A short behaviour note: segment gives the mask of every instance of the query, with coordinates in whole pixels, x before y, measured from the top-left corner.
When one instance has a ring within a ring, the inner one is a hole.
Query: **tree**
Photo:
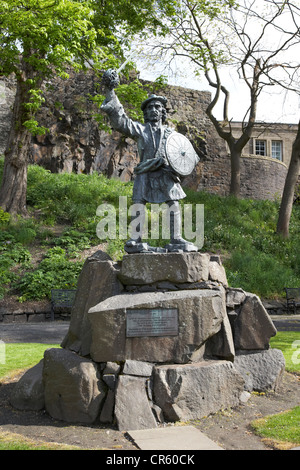
[[[13,112],[13,121],[5,154],[4,170],[0,195],[0,205],[4,210],[14,214],[26,214],[27,164],[30,143],[32,134],[43,134],[47,130],[39,126],[35,118],[37,112],[43,101],[42,85],[48,80],[56,75],[67,77],[67,69],[70,65],[76,69],[85,69],[89,63],[98,71],[113,66],[118,66],[123,57],[122,47],[128,47],[129,37],[147,27],[154,33],[158,28],[163,32],[164,26],[158,12],[164,12],[171,16],[176,0],[135,0],[134,5],[126,0],[8,0],[0,0],[0,75],[8,76],[14,74],[16,81],[16,94]]]
[[[153,50],[159,50],[159,55],[163,51],[172,60],[176,57],[188,58],[190,62],[195,68],[196,75],[204,75],[213,92],[212,100],[206,111],[220,137],[226,141],[230,152],[231,162],[231,174],[230,193],[238,198],[240,191],[240,162],[243,149],[251,137],[256,120],[258,100],[262,90],[268,86],[279,85],[288,89],[300,89],[295,75],[299,69],[299,62],[287,62],[284,56],[299,44],[299,27],[294,19],[298,12],[298,6],[287,1],[280,2],[273,0],[241,0],[238,4],[228,0],[210,2],[211,10],[203,10],[203,2],[196,0],[182,0],[182,8],[174,22],[173,17],[169,24],[169,40],[154,46]],[[229,115],[230,92],[224,81],[223,73],[228,66],[237,73],[237,80],[242,80],[248,91],[248,100],[249,106],[245,113],[239,137],[234,135],[230,123],[232,119]],[[222,121],[215,116],[216,105],[223,100],[223,112]],[[288,19],[289,26],[285,27]]]

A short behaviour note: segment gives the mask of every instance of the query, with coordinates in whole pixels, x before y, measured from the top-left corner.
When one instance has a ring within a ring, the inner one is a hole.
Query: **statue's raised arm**
[[[127,136],[131,137],[136,140],[139,136],[141,132],[140,124],[133,121],[126,115],[125,111],[116,94],[114,89],[118,87],[119,83],[119,78],[117,72],[113,69],[109,69],[103,73],[101,86],[105,89],[104,90],[106,98],[102,104],[100,109],[108,115],[111,124],[114,129],[118,131]]]

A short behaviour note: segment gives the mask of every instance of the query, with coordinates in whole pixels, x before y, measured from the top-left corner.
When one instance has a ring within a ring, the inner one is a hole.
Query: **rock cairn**
[[[276,390],[286,365],[282,352],[269,347],[269,339],[276,334],[276,330],[260,299],[256,295],[228,286],[225,270],[219,256],[202,253],[154,253],[125,255],[121,263],[114,262],[101,250],[86,260],[80,276],[68,332],[60,347],[46,350],[42,361],[24,374],[15,387],[11,399],[12,405],[19,409],[45,409],[53,418],[74,423],[100,423],[115,424],[119,430],[130,430],[156,427],[165,422],[198,419],[220,410],[237,406],[247,400],[250,391]]]

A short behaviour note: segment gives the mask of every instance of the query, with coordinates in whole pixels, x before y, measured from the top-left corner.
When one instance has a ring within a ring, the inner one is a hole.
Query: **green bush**
[[[76,257],[80,251],[87,249],[91,247],[91,242],[88,236],[84,234],[84,233],[74,229],[66,229],[60,237],[55,240],[55,245],[61,247],[65,249],[69,257]]]
[[[31,256],[30,252],[21,244],[15,242],[15,240],[7,236],[8,235],[0,231],[0,300],[4,296],[9,289],[10,285],[17,280],[22,270],[26,269],[30,266]]]
[[[67,258],[66,251],[60,247],[56,247],[48,250],[44,258],[36,270],[25,273],[22,277],[16,284],[16,286],[21,294],[18,300],[23,301],[33,299],[43,299],[51,296],[51,289],[65,289],[76,288],[77,280],[83,266],[83,262],[70,262]]]
[[[272,296],[275,292],[282,296],[285,296],[284,289],[285,286],[295,287],[299,284],[299,280],[295,275],[291,267],[285,266],[276,259],[272,255],[252,249],[246,252],[242,252],[238,250],[233,252],[229,260],[225,264],[229,284],[233,287],[240,287],[250,292],[254,292],[260,296],[267,298]]]
[[[6,212],[0,207],[0,226],[4,226],[9,222],[10,218],[10,214]]]
[[[28,186],[27,201],[29,206],[39,209],[42,220],[50,224],[61,223],[69,223],[78,228],[84,229],[93,221],[95,222],[97,206],[105,202],[118,206],[120,196],[124,195],[130,197],[132,187],[132,183],[123,183],[117,179],[109,180],[105,177],[96,173],[90,175],[80,174],[53,174],[43,168],[36,166],[30,166],[28,173]]]

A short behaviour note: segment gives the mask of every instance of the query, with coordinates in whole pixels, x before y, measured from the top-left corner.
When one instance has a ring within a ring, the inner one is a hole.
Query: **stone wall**
[[[256,199],[272,199],[281,197],[285,182],[287,172],[287,168],[285,164],[273,158],[252,155],[242,157],[241,191],[244,197]]]
[[[53,172],[66,172],[89,173],[96,171],[111,177],[119,178],[123,181],[130,181],[133,177],[133,170],[138,160],[137,148],[135,142],[114,131],[110,134],[100,129],[94,116],[99,110],[89,97],[97,93],[98,81],[93,72],[72,74],[68,80],[57,79],[47,84],[45,95],[46,100],[38,116],[39,122],[50,130],[46,135],[33,137],[29,158],[30,162],[41,165]],[[205,111],[212,97],[209,92],[192,90],[174,86],[167,86],[164,90],[156,91],[168,97],[168,124],[189,138],[201,160],[193,173],[183,181],[183,185],[197,191],[202,190],[222,195],[229,194],[230,178],[230,159],[224,142],[217,134]],[[282,193],[287,168],[279,162],[269,158],[244,157],[242,161],[242,180],[241,193],[242,197],[258,199],[272,199]],[[4,152],[9,126],[14,87],[14,80],[1,80],[0,84],[6,95],[0,114],[0,153]],[[146,82],[150,94],[154,91],[152,83]]]
[[[243,155],[241,159],[241,196],[245,198],[258,199],[263,200],[268,199],[272,200],[276,198],[281,197],[287,172],[287,168],[285,164],[272,158],[253,155]],[[201,177],[197,180],[194,176],[194,182],[193,189],[198,191],[203,190],[214,194],[218,194],[225,196],[229,194],[230,184],[230,156],[222,154],[218,158],[212,157],[207,157],[205,161],[198,164],[199,168],[202,164]]]

